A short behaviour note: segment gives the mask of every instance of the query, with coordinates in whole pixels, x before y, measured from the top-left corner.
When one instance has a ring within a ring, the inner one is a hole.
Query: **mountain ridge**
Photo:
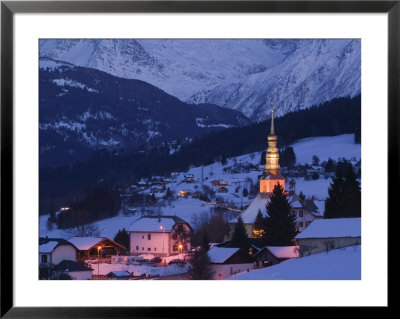
[[[156,40],[144,39],[109,39],[77,40],[40,40],[40,55],[73,63],[81,66],[92,67],[125,78],[141,79],[160,88],[183,101],[191,103],[210,103],[240,111],[255,122],[269,117],[273,102],[277,116],[325,102],[340,97],[353,97],[361,93],[361,41],[357,39],[222,39],[218,40],[204,39],[189,39],[185,40],[171,39]]]

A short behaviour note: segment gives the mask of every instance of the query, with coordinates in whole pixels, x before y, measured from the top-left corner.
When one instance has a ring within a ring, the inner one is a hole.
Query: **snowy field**
[[[158,267],[146,265],[136,265],[114,264],[101,263],[99,264],[89,264],[93,270],[92,275],[106,275],[110,272],[115,271],[127,271],[131,273],[136,277],[144,275],[153,277],[154,276],[160,276],[160,277],[187,273],[188,269],[188,265],[180,266],[173,264],[166,267]]]
[[[349,159],[355,157],[358,161],[361,157],[361,144],[354,144],[354,134],[345,134],[331,137],[316,137],[301,139],[292,145],[296,156],[296,163],[298,164],[311,163],[313,155],[319,156],[320,162],[326,161],[330,158],[337,160],[342,157]]]
[[[158,208],[151,207],[163,215],[176,215],[191,224],[195,218],[210,212],[215,205],[218,198],[222,199],[232,207],[244,208],[252,202],[253,197],[242,197],[244,189],[250,190],[251,183],[255,186],[258,182],[258,178],[262,171],[251,170],[235,173],[229,173],[226,168],[234,168],[251,164],[258,167],[260,162],[261,151],[228,159],[226,165],[216,163],[202,167],[194,167],[185,172],[180,172],[176,179],[167,185],[177,199],[170,202],[166,202]],[[343,157],[348,158],[355,157],[360,158],[360,145],[353,142],[353,135],[347,134],[334,137],[322,137],[303,140],[293,144],[297,160],[311,162],[312,156],[317,155],[321,161],[331,158],[338,158]],[[295,178],[296,184],[296,193],[302,192],[308,198],[314,197],[316,205],[323,211],[324,201],[327,197],[331,179],[305,180],[301,178]],[[121,211],[118,216],[93,223],[99,232],[99,236],[113,239],[118,231],[123,228],[129,231],[131,224],[142,216],[140,212],[132,216],[123,216]],[[54,229],[50,231],[47,227],[47,220],[50,215],[43,215],[39,217],[40,237],[47,236],[51,238],[58,237],[67,239],[75,235],[73,229],[65,230]],[[211,203],[190,197],[178,197],[177,194],[182,190],[193,193],[197,191],[203,192],[203,186],[215,191],[215,198],[211,198]],[[220,180],[226,182],[227,193],[218,193],[219,186],[214,186],[211,182],[215,180]],[[184,182],[185,174],[192,174],[195,182],[191,183]],[[145,194],[150,193],[149,189],[141,191]],[[236,215],[234,210],[231,215]],[[237,210],[236,214],[241,213]]]
[[[351,246],[349,247],[332,250],[328,253],[325,252],[305,257],[287,260],[277,265],[236,275],[235,277],[228,278],[228,280],[361,280],[361,246]]]

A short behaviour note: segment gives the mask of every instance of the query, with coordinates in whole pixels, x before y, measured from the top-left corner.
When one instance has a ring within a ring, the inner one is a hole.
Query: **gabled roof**
[[[50,241],[45,244],[39,245],[39,253],[50,253],[58,246],[58,242],[56,241]]]
[[[68,260],[64,260],[55,266],[54,270],[57,271],[69,272],[78,271],[93,271],[93,269],[78,263],[73,261]]]
[[[39,253],[51,253],[57,246],[62,245],[68,245],[73,246],[76,250],[77,248],[75,245],[68,241],[62,238],[56,238],[40,237],[39,240]]]
[[[121,247],[122,249],[126,249],[125,247],[114,241],[108,238],[104,237],[73,237],[69,239],[70,242],[78,248],[76,249],[83,251],[88,250],[97,245],[101,242],[105,240],[109,241],[115,245]]]
[[[309,238],[330,238],[353,237],[361,237],[361,218],[338,218],[334,219],[316,219],[311,222],[312,223],[294,238],[300,239]]]
[[[171,232],[176,224],[187,224],[191,229],[191,227],[187,222],[180,218],[176,216],[145,216],[147,217],[142,217],[132,223],[128,231],[135,232]]]
[[[113,271],[109,272],[106,276],[111,277],[132,277],[132,274],[130,272],[126,271]]]
[[[298,246],[266,246],[266,247],[275,257],[280,258],[297,258],[298,256]]]
[[[223,263],[228,259],[231,257],[241,249],[239,248],[233,248],[217,247],[215,246],[209,250],[208,253],[209,258],[211,263]]]
[[[269,194],[263,194],[259,193],[254,199],[251,203],[240,215],[240,216],[245,224],[253,224],[259,211],[260,209],[264,217],[268,216],[268,214],[266,208],[267,203],[268,205],[269,199]],[[238,217],[237,217],[230,221],[230,223],[237,223]]]

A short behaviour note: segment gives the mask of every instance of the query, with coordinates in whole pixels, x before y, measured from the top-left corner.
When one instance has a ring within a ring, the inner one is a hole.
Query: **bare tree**
[[[324,243],[326,250],[327,253],[331,250],[335,248],[335,245],[334,240],[327,240],[325,241],[324,242]]]
[[[302,257],[306,256],[310,256],[313,250],[319,247],[315,244],[309,243],[311,244],[304,244],[300,245],[299,250],[299,256]]]
[[[96,226],[92,224],[83,224],[85,225],[78,226],[72,230],[73,236],[80,237],[97,237],[101,234],[100,233],[98,229],[97,226]]]

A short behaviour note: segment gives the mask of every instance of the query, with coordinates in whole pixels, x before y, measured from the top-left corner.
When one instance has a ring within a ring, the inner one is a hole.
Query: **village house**
[[[64,239],[60,238],[56,238],[40,237],[39,240],[39,264],[56,265],[64,260],[77,261],[77,248],[70,242]]]
[[[66,273],[74,280],[92,280],[92,273],[93,269],[91,268],[76,262],[69,260],[64,260],[57,265],[56,265],[53,271],[57,273]]]
[[[132,223],[129,230],[130,238],[130,254],[132,255],[151,254],[155,256],[166,256],[177,255],[191,249],[190,242],[190,236],[192,229],[188,223],[182,219],[176,216],[146,216],[139,219]]]
[[[127,248],[112,240],[108,238],[102,237],[73,237],[68,240],[78,249],[77,258],[78,262],[83,262],[88,259],[110,259],[112,255],[119,255],[122,251],[127,250]]]
[[[130,272],[126,271],[111,271],[113,272],[109,272],[106,276],[111,280],[128,280],[132,278],[133,278],[133,276]]]
[[[295,237],[299,247],[299,255],[300,257],[340,248],[361,244],[361,218],[337,218],[335,219],[321,219],[315,220],[302,232]]]
[[[210,259],[210,263],[209,267],[213,274],[213,279],[222,280],[241,272],[249,271],[255,268],[255,262],[253,258],[244,250],[240,248],[230,248],[220,247],[214,246],[207,252]]]
[[[194,175],[192,174],[185,174],[184,177],[184,182],[189,183],[193,183],[194,181]]]
[[[253,256],[257,261],[259,267],[265,267],[274,265],[291,258],[297,258],[299,254],[298,252],[299,250],[298,246],[266,246],[253,255]]]

